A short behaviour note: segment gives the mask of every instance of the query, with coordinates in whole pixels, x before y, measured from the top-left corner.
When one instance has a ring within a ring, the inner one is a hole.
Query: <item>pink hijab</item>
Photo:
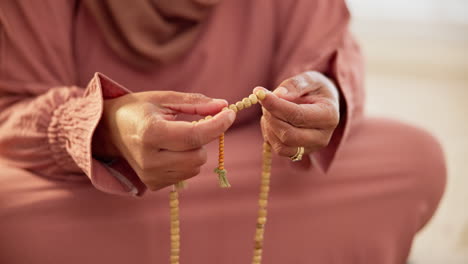
[[[203,20],[207,18],[210,12],[221,0],[135,0],[129,1],[97,0],[83,0],[84,7],[88,9],[94,18],[108,44],[122,59],[135,66],[142,68],[158,64],[162,64],[170,62],[182,55],[192,47],[196,40]]]

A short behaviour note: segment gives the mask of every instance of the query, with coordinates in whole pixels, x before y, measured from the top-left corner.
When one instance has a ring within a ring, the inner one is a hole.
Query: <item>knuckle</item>
[[[185,144],[191,149],[200,147],[202,143],[202,135],[194,128],[196,127],[192,127],[191,132],[190,134],[185,137]]]
[[[170,185],[169,183],[165,184],[161,182],[153,175],[149,173],[144,172],[139,175],[141,175],[140,177],[141,181],[145,184],[146,187],[152,191],[155,191],[160,189],[168,185]]]
[[[316,146],[318,149],[322,149],[326,147],[328,144],[329,143],[325,140],[319,140],[316,145]]]
[[[192,170],[190,176],[191,174],[191,178],[192,177],[196,176],[200,173],[201,169],[200,167],[197,167]]]
[[[189,94],[188,94],[187,98],[188,102],[197,102],[201,100],[207,100],[205,99],[209,98],[204,95],[200,93],[191,93]]]
[[[193,162],[194,166],[198,167],[204,165],[207,161],[207,155],[206,151],[200,150],[198,150],[193,156]]]
[[[300,76],[296,76],[292,78],[291,78],[286,81],[286,85],[288,85],[292,87],[296,88],[300,86],[301,81],[299,77]]]
[[[285,148],[285,147],[282,143],[275,141],[271,142],[270,143],[274,153],[278,154],[279,155],[284,156]]]
[[[164,178],[164,182],[168,185],[174,184],[184,179],[184,173],[183,173],[179,171],[178,171],[173,170],[165,172],[163,175],[160,176]]]
[[[297,135],[293,130],[292,128],[283,128],[278,131],[278,137],[283,144],[288,145],[295,145],[293,144],[297,142]]]
[[[286,114],[287,122],[296,126],[304,126],[304,112],[302,108],[300,108],[295,111],[290,111]]]
[[[327,147],[330,141],[331,137],[331,135],[327,132],[329,131],[324,131],[323,130],[322,135],[318,140],[317,139],[315,145],[317,149],[321,149]]]
[[[153,115],[148,115],[143,119],[138,128],[136,134],[137,132],[135,139],[137,144],[142,145],[152,145],[157,141],[159,136],[165,134],[164,132],[166,129],[166,124],[160,120],[156,119]],[[154,133],[157,129],[159,133]]]
[[[200,167],[195,167],[190,169],[189,169],[183,173],[183,179],[187,179],[197,176],[200,172],[201,171]]]
[[[307,71],[305,72],[304,73],[304,77],[313,82],[315,82],[321,79],[323,75],[320,73],[316,71]]]
[[[334,106],[330,105],[324,107],[324,111],[326,111],[326,119],[325,128],[333,129],[337,127],[339,123],[339,113]]]

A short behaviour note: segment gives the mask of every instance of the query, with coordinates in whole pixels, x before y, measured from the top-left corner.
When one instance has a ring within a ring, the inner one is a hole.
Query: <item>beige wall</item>
[[[379,115],[395,117],[423,127],[434,133],[441,141],[446,152],[449,175],[448,186],[440,208],[431,222],[416,239],[410,259],[412,264],[468,264],[468,23],[461,22],[456,19],[409,19],[396,16],[392,18],[363,15],[372,11],[373,4],[369,4],[366,11],[355,10],[360,6],[355,5],[353,10],[356,14],[353,29],[360,40],[364,51],[367,57],[368,73],[366,85],[368,96],[367,112],[371,115]],[[461,2],[457,0],[450,0],[446,3]],[[461,6],[466,5],[468,1],[462,1]],[[442,3],[436,0],[426,2]],[[414,1],[420,4],[423,1]],[[356,0],[351,2],[366,1]]]

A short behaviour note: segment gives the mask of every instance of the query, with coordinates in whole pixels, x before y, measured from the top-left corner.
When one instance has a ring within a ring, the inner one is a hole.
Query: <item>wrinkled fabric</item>
[[[142,0],[124,1],[102,0],[98,1],[92,0],[83,0],[82,4],[92,16],[106,40],[108,45],[114,50],[115,54],[130,64],[141,68],[152,67],[158,64],[169,63],[186,53],[194,44],[201,29],[201,24],[209,15],[212,9],[221,0]]]
[[[443,191],[445,180],[445,164],[440,146],[427,132],[398,122],[364,117],[363,63],[358,46],[348,30],[349,12],[342,0],[253,1],[247,0],[226,0],[221,2],[204,22],[196,42],[183,58],[170,64],[142,69],[127,62],[115,54],[90,13],[75,1],[45,1],[8,0],[0,2],[0,263],[164,263],[168,261],[169,243],[168,189],[149,193],[124,159],[105,164],[92,156],[92,136],[102,114],[103,101],[132,92],[163,90],[200,93],[234,102],[246,96],[259,84],[273,90],[282,80],[308,70],[320,71],[330,77],[340,89],[342,118],[329,146],[313,155],[313,168],[304,170],[284,158],[274,158],[271,198],[265,242],[265,263],[405,263],[415,233],[432,217]],[[216,142],[208,147],[209,160],[199,175],[189,181],[190,188],[181,194],[182,263],[246,263],[251,256],[259,180],[262,139],[259,126],[260,109],[252,107],[239,114],[235,123],[226,136],[226,167],[230,172],[231,190],[219,190],[212,169],[216,163]]]

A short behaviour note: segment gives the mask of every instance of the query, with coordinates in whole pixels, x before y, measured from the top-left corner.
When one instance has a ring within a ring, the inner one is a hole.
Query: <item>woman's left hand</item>
[[[339,122],[339,94],[337,89],[333,82],[319,72],[308,71],[286,80],[281,83],[272,93],[268,92],[264,100],[261,101],[263,113],[261,120],[262,132],[265,139],[271,144],[273,151],[281,156],[288,157],[294,156],[298,151],[298,147],[304,147],[304,155],[314,152],[327,146],[331,138],[333,133]],[[254,91],[265,88],[257,87]]]

